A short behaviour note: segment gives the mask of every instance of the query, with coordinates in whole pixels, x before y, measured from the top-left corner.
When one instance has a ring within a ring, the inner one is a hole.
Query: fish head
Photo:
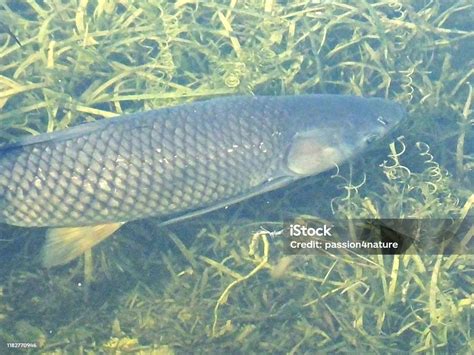
[[[293,175],[300,176],[314,175],[335,167],[362,151],[384,136],[402,120],[406,115],[404,108],[397,103],[379,98],[366,98],[336,95],[309,95],[304,97],[292,107],[292,123],[293,133],[286,150],[285,168]]]

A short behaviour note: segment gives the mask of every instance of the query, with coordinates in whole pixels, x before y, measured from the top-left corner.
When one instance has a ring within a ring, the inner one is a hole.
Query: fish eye
[[[388,123],[383,117],[384,116],[378,116],[377,119],[378,122],[385,126],[389,124]]]

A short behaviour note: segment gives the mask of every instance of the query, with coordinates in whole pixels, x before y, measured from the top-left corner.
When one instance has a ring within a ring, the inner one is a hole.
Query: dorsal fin
[[[42,143],[50,141],[62,141],[93,132],[102,129],[111,123],[112,121],[108,119],[104,119],[93,122],[86,123],[70,128],[63,130],[53,132],[49,133],[43,133],[38,135],[32,136],[26,136],[22,137],[17,141],[12,143],[8,143],[4,145],[0,145],[0,151],[10,150],[12,149],[19,148],[34,144]]]

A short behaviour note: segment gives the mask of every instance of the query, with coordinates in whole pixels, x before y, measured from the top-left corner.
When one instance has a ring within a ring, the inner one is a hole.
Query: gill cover
[[[320,130],[315,129],[302,133],[297,133],[294,137],[288,149],[286,157],[286,168],[296,175],[304,176],[317,174],[332,168],[339,164],[350,156],[350,152],[345,145],[341,144],[334,145],[328,142],[328,136],[322,136]]]

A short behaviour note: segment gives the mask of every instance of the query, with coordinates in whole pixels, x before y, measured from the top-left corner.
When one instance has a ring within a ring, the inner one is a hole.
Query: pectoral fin
[[[260,194],[274,190],[282,187],[296,180],[292,177],[287,176],[283,176],[270,181],[269,181],[249,191],[244,194],[233,197],[222,201],[213,205],[206,207],[194,210],[188,211],[183,214],[177,215],[170,218],[161,222],[159,225],[161,227],[191,219],[192,218],[220,209],[226,206],[232,205],[250,198]]]
[[[74,259],[101,242],[111,235],[123,225],[123,222],[117,223],[82,227],[60,228],[55,228],[47,230],[46,241],[42,253],[42,265],[48,268],[60,265],[65,264]]]

